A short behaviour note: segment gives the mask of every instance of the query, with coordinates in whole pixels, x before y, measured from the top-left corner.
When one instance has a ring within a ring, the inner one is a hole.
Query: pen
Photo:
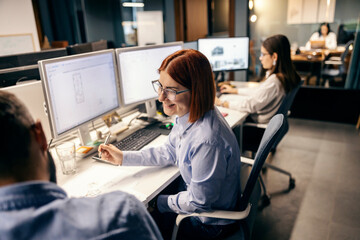
[[[111,133],[109,133],[106,138],[104,142],[104,145],[107,145],[110,137]],[[99,158],[101,158],[102,152],[99,153]]]

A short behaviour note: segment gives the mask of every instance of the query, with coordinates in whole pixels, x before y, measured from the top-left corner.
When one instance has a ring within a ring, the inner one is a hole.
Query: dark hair
[[[275,66],[271,69],[271,73],[275,73],[278,78],[281,82],[284,89],[286,93],[290,92],[293,89],[299,84],[300,78],[295,69],[291,60],[290,51],[290,45],[289,41],[287,37],[279,34],[280,35],[275,35],[268,38],[264,41],[262,45],[267,50],[270,55],[277,53],[278,57]]]
[[[327,34],[329,34],[329,32],[331,32],[330,26],[329,23],[323,22],[322,24],[321,22],[318,32],[319,32],[319,36],[323,35],[322,34],[321,31],[321,27],[324,26],[326,26],[328,30]]]
[[[214,108],[215,94],[215,84],[212,72],[211,66],[208,60],[203,54],[195,50],[189,49],[187,50],[180,50],[172,54],[165,59],[158,70],[160,72],[165,71],[178,83],[191,90],[190,113],[189,118],[189,122],[194,122],[203,117],[205,113]]]
[[[27,168],[31,164],[29,161],[31,136],[30,133],[30,129],[33,125],[33,120],[30,114],[23,104],[13,94],[0,90],[0,130],[1,134],[0,143],[0,150],[1,154],[0,163],[0,177],[10,177],[19,180],[24,179],[22,168],[25,172]]]

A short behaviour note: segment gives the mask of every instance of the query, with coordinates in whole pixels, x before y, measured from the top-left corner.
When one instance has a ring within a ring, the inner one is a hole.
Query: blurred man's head
[[[49,180],[49,168],[46,139],[40,122],[35,122],[26,108],[23,103],[12,94],[5,91],[0,91],[0,130],[1,134],[0,141],[0,151],[1,155],[0,160],[0,186],[18,182],[33,180]]]

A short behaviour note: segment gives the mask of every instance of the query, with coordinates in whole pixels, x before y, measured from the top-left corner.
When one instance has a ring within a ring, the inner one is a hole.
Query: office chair
[[[321,74],[323,79],[322,83],[323,87],[328,80],[329,82],[329,86],[334,85],[334,78],[337,77],[341,77],[342,81],[341,80],[341,85],[344,85],[345,83],[347,72],[347,68],[345,62],[345,60],[350,50],[352,49],[354,41],[351,40],[345,45],[345,49],[341,56],[339,57],[334,56],[329,58],[329,59],[324,62],[324,66]]]
[[[188,217],[192,217],[197,216],[214,218],[235,220],[239,222],[239,228],[237,232],[233,233],[233,236],[226,236],[230,239],[234,239],[234,235],[238,234],[243,229],[245,239],[250,239],[252,228],[254,221],[254,212],[256,216],[256,206],[260,196],[254,196],[255,191],[254,190],[259,187],[258,178],[264,163],[273,145],[281,135],[284,130],[285,124],[285,117],[281,114],[276,114],[270,121],[264,133],[254,160],[241,157],[241,162],[252,165],[251,171],[246,183],[244,190],[240,195],[238,201],[238,210],[236,211],[215,210],[210,212],[195,213],[189,214],[179,214],[176,219],[172,236],[172,240],[176,239],[179,227],[182,220]]]
[[[280,137],[276,139],[276,140],[272,146],[270,151],[275,154],[277,146],[288,131],[289,127],[288,121],[288,117],[290,114],[290,108],[300,87],[304,83],[303,79],[294,89],[285,96],[276,114],[284,114],[284,126],[283,130],[280,134]],[[289,177],[289,185],[288,190],[295,188],[295,180],[292,176],[291,173],[268,163],[263,164],[265,168],[267,167],[274,170],[286,175]],[[249,122],[243,124],[243,129],[247,127],[254,128],[258,131],[263,131],[267,128],[268,124],[264,124],[254,123]],[[266,187],[263,180],[260,175],[260,182],[264,193],[262,201],[264,207],[270,204],[270,197],[267,193]],[[248,148],[253,153],[251,154],[253,157],[254,150],[258,146],[249,146],[243,145]],[[248,150],[247,148],[242,150]]]

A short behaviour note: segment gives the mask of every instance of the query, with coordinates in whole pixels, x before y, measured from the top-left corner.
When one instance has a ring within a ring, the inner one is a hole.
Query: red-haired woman
[[[237,141],[231,129],[217,108],[214,108],[215,88],[211,67],[206,57],[198,51],[192,50],[179,50],[165,59],[159,69],[160,79],[152,82],[159,96],[159,101],[163,103],[164,112],[168,115],[176,115],[175,124],[166,143],[162,146],[134,152],[123,152],[112,145],[101,145],[98,150],[102,152],[102,158],[120,165],[177,165],[186,186],[184,190],[172,195],[160,195],[157,199],[157,208],[161,215],[174,219],[175,213],[188,213],[209,211],[213,209],[231,210],[235,208],[238,195],[240,191],[238,182],[240,173],[240,154]],[[184,239],[213,239],[228,231],[234,225],[232,221],[226,220],[216,220],[209,218],[199,218],[191,217],[180,226],[179,233]],[[173,222],[168,218],[168,226],[165,226],[156,219],[165,239],[170,236],[166,234],[171,233]]]

